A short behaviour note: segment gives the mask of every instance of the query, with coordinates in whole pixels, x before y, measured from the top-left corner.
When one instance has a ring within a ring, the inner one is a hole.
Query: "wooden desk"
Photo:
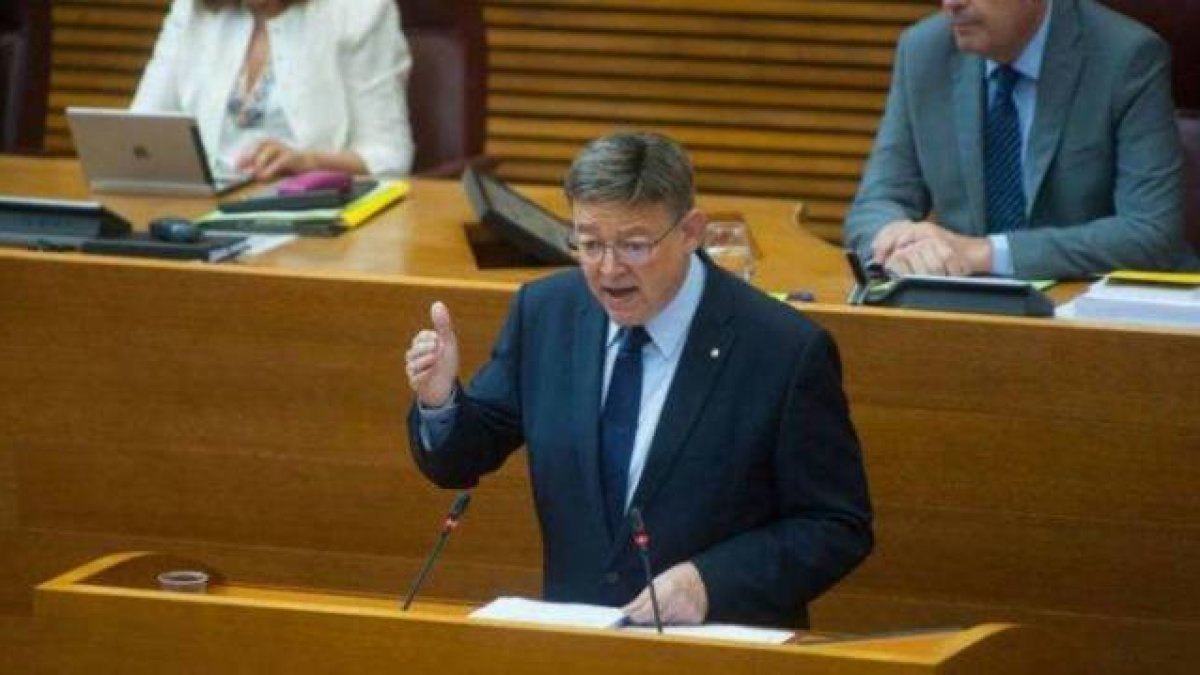
[[[250,263],[216,266],[0,251],[0,392],[0,609],[17,635],[30,614],[31,588],[59,571],[116,550],[155,549],[207,560],[238,578],[376,593],[399,592],[419,563],[450,497],[428,486],[407,457],[402,414],[409,400],[402,372],[402,350],[436,298],[454,308],[467,372],[483,361],[517,282],[545,273],[534,269],[472,273],[462,228],[468,207],[453,184],[418,182],[410,200],[359,232],[334,240],[308,240]],[[1102,672],[1189,672],[1200,657],[1200,427],[1200,336],[1190,332],[1089,326],[1048,321],[912,313],[812,303],[801,308],[832,331],[842,350],[847,391],[865,451],[877,516],[877,549],[865,565],[814,607],[815,626],[833,630],[882,630],[999,620],[1039,624],[1071,633]],[[541,555],[521,455],[480,487],[472,512],[431,582],[435,596],[479,601],[504,593],[537,593]],[[711,208],[742,210],[765,251],[761,280],[768,287],[813,288],[822,300],[840,300],[848,284],[838,253],[791,226],[789,202],[705,200]],[[0,191],[83,196],[72,163],[0,159]],[[206,200],[147,201],[124,198],[104,201],[139,223],[163,208],[194,216],[211,208]]]
[[[359,230],[332,239],[308,238],[238,265],[243,268],[345,278],[375,275],[393,279],[399,276],[439,279],[502,282],[508,289],[553,270],[522,268],[480,270],[469,247],[464,225],[476,219],[457,181],[415,180],[411,197]],[[819,299],[841,302],[852,286],[840,250],[795,224],[794,213],[801,204],[788,200],[713,196],[700,198],[700,206],[711,212],[739,212],[747,219],[760,251],[757,280],[764,288],[813,291]],[[215,201],[207,198],[151,198],[134,196],[88,195],[76,161],[65,159],[37,160],[0,154],[0,193],[99,200],[140,228],[154,217],[169,214],[195,218],[211,211]],[[522,190],[566,218],[569,211],[559,188],[526,185]],[[806,261],[802,269],[796,265],[796,260]]]
[[[927,634],[827,643],[758,645],[703,639],[541,626],[512,622],[469,620],[469,605],[421,602],[401,613],[395,599],[343,594],[317,590],[264,588],[224,581],[210,584],[205,594],[166,593],[154,587],[156,573],[180,568],[180,561],[143,554],[119,554],[84,565],[38,587],[36,616],[45,648],[39,650],[38,673],[104,672],[169,674],[184,673],[445,673],[622,673],[647,674],[688,672],[696,675],[758,673],[897,675],[936,674],[1004,675],[1034,671],[1038,664],[1055,664],[1057,673],[1071,672],[1072,654],[1056,654],[1034,633],[1017,627],[993,624]]]

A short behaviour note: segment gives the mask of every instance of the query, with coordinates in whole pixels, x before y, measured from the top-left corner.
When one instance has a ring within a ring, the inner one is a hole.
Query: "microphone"
[[[462,491],[458,495],[451,506],[444,520],[437,540],[434,547],[426,559],[420,571],[414,580],[403,602],[402,611],[407,611],[444,547],[451,533],[456,527],[470,502],[471,494],[467,491]]]
[[[653,580],[653,575],[649,555],[649,545],[650,539],[640,509],[636,506],[630,508],[629,513],[632,524],[633,540],[642,561],[646,583],[650,596],[655,624],[658,633],[663,634],[663,627],[657,595]]]

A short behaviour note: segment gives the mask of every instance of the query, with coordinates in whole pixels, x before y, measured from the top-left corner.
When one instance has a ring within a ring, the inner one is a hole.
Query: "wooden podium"
[[[769,646],[614,631],[581,630],[468,619],[469,605],[429,602],[417,603],[409,613],[400,612],[397,599],[307,590],[244,586],[224,581],[218,573],[177,557],[126,552],[96,560],[38,586],[35,597],[38,673],[292,673],[437,673],[441,675],[464,673],[686,673],[690,675],[772,673],[894,675],[932,673],[970,673],[974,675],[1023,672],[1039,650],[1026,629],[1005,624],[987,624],[966,629],[848,640],[807,636],[792,644]],[[155,579],[160,572],[183,568],[207,570],[212,578],[206,594],[159,591]]]

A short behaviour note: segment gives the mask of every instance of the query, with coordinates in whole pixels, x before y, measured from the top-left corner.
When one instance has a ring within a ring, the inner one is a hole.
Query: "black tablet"
[[[1035,317],[1054,317],[1054,303],[1030,283],[1010,279],[970,277],[950,277],[911,275],[904,275],[897,279],[894,286],[876,305],[942,311],[963,312]]]
[[[567,244],[571,228],[570,224],[525,197],[496,177],[469,167],[462,174],[463,186],[480,222],[493,230],[518,250],[548,264],[575,264],[576,260]]]
[[[110,211],[97,202],[33,198],[10,196],[0,196],[0,233],[16,235],[87,237],[117,237],[127,235],[131,230],[130,224],[122,217]]]
[[[893,275],[877,265],[864,265],[855,251],[847,250],[846,255],[856,282],[848,300],[849,304],[882,306],[928,310],[1040,317],[1054,317],[1054,303],[1030,283],[1014,279],[991,277],[954,277],[919,275]]]

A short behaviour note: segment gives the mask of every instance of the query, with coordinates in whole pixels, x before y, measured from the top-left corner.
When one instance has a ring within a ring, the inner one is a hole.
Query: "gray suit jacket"
[[[1009,235],[1016,277],[1051,278],[1083,276],[1118,268],[1171,269],[1184,265],[1191,253],[1183,238],[1183,189],[1182,156],[1170,88],[1169,47],[1148,29],[1090,0],[1054,0],[1027,154],[1033,189],[1027,200],[1029,227]],[[867,258],[876,233],[894,220],[931,218],[949,230],[980,237],[986,233],[982,132],[985,93],[983,57],[957,51],[946,17],[939,13],[909,28],[899,41],[887,107],[859,191],[844,227],[845,243]]]

